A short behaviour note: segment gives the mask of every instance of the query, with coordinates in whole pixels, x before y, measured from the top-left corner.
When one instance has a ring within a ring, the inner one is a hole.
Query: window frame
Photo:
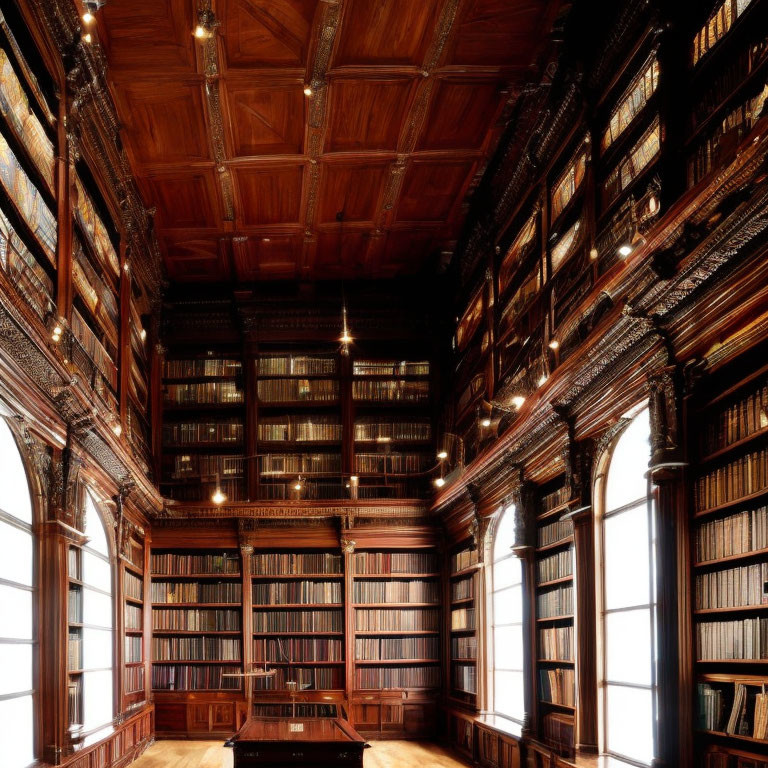
[[[646,493],[643,497],[626,501],[611,509],[607,509],[607,495],[608,481],[616,449],[625,433],[638,418],[649,418],[648,403],[644,402],[630,411],[624,418],[625,422],[598,459],[593,482],[596,511],[594,519],[595,547],[596,620],[597,640],[596,644],[598,725],[599,754],[639,768],[648,768],[656,758],[658,750],[658,703],[659,689],[657,632],[658,624],[656,538],[657,534],[655,490],[650,482],[647,467],[644,473],[646,480]],[[648,528],[649,578],[649,595],[651,602],[606,609],[606,564],[605,521],[644,506],[646,511]],[[650,684],[646,684],[608,679],[607,668],[606,616],[644,609],[649,610],[651,661]],[[652,746],[653,756],[650,764],[608,749],[609,716],[607,699],[610,687],[650,691],[652,710]],[[648,458],[650,463],[651,455],[649,446]]]
[[[39,480],[25,452],[22,448],[20,437],[0,401],[0,429],[7,429],[15,445],[23,469],[28,490],[31,514],[31,522],[27,523],[4,509],[0,509],[0,521],[30,535],[32,556],[31,571],[31,586],[10,580],[0,579],[0,584],[32,594],[31,616],[32,622],[31,641],[8,638],[1,640],[2,644],[29,645],[31,649],[31,667],[32,689],[24,691],[0,695],[0,701],[7,701],[31,696],[32,708],[32,751],[33,759],[29,766],[34,765],[39,759],[42,739],[40,710],[41,702],[40,657],[40,593],[39,588],[40,564],[39,539],[36,532],[36,528],[41,518]]]

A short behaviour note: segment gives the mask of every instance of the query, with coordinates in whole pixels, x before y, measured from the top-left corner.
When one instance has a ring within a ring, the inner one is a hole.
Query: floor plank
[[[232,750],[223,747],[220,741],[171,741],[163,740],[155,743],[133,764],[131,768],[232,768]],[[395,741],[370,741],[371,747],[365,754],[365,768],[466,768],[466,763],[458,759],[441,746],[429,742]]]

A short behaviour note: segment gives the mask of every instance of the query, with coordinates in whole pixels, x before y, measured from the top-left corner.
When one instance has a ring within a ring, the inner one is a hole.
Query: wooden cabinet
[[[158,737],[179,738],[189,737],[198,739],[204,734],[215,734],[219,736],[228,736],[234,733],[245,720],[247,715],[247,708],[245,702],[231,699],[225,700],[214,698],[176,699],[166,698],[169,694],[162,696],[156,693],[156,729]]]
[[[407,697],[408,691],[391,695],[369,694],[361,695],[352,699],[351,706],[352,722],[356,729],[369,738],[428,738],[435,735],[437,720],[437,703],[432,700],[409,701]]]

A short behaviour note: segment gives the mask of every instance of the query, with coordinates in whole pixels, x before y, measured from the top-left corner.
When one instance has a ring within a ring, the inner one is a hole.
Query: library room
[[[0,768],[768,768],[768,0],[0,0]]]

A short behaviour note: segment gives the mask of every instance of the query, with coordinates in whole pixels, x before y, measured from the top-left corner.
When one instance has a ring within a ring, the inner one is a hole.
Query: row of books
[[[475,664],[457,664],[453,666],[452,675],[453,688],[464,693],[477,694],[477,669]]]
[[[151,585],[151,598],[153,603],[169,604],[174,603],[240,603],[242,598],[241,593],[241,583],[234,581],[213,583],[153,581]]]
[[[451,614],[451,627],[452,631],[471,630],[476,629],[475,620],[475,608],[460,607],[452,609]]]
[[[542,592],[537,595],[537,614],[539,618],[550,618],[573,614],[573,586],[566,586],[564,587],[559,587],[549,591]]]
[[[164,387],[165,402],[170,404],[181,405],[212,404],[230,404],[243,402],[243,391],[234,380],[216,382],[181,384],[169,384]]]
[[[124,574],[123,585],[125,596],[139,600],[143,600],[143,579],[137,576],[129,571],[125,570]]]
[[[554,669],[539,669],[541,700],[569,707],[575,706],[575,673],[573,669],[558,668]]]
[[[727,608],[768,604],[768,563],[753,565],[722,570],[710,573],[698,574],[696,578],[695,591],[695,605],[697,609]]]
[[[462,659],[469,660],[473,660],[477,658],[477,637],[473,635],[464,635],[451,638],[451,658],[459,660]]]
[[[541,497],[541,512],[545,513],[554,509],[566,503],[569,499],[570,494],[569,489],[565,486],[564,486]]]
[[[337,401],[339,397],[339,382],[335,379],[262,379],[257,382],[257,396],[259,401],[265,403],[290,402],[330,402]]]
[[[356,574],[370,575],[417,574],[436,573],[438,569],[436,556],[432,553],[410,552],[359,552],[354,554],[354,570]]]
[[[240,455],[181,454],[175,456],[172,474],[172,479],[231,477],[242,477],[244,473],[244,457]]]
[[[143,657],[142,648],[142,637],[133,635],[124,637],[124,645],[125,663],[132,663],[141,662]]]
[[[573,575],[573,554],[570,548],[541,559],[537,563],[537,576],[539,582],[545,582]]]
[[[378,441],[382,442],[395,441],[428,441],[431,437],[431,425],[429,421],[420,421],[396,422],[384,421],[378,420],[357,420],[354,425],[354,441]]]
[[[731,735],[737,735],[760,739],[765,739],[768,734],[768,694],[764,693],[764,687],[751,686],[736,682],[731,700],[726,691],[719,687],[715,687],[707,683],[699,683],[697,687],[698,703],[699,727],[705,730],[721,732]]]
[[[341,555],[328,553],[254,553],[251,558],[251,567],[253,575],[290,575],[313,574],[343,574],[343,560]]]
[[[424,659],[433,660],[439,657],[438,637],[392,637],[388,638],[370,637],[359,637],[355,639],[355,658],[359,660],[393,660]]]
[[[152,668],[152,689],[164,691],[219,690],[241,690],[242,677],[226,677],[237,670],[235,666],[217,665],[196,666],[192,665],[159,665],[155,664]]]
[[[337,416],[281,416],[279,417],[260,417],[258,424],[258,441],[289,442],[339,442],[342,438],[342,426]]]
[[[470,577],[454,581],[451,585],[451,600],[456,601],[468,599],[474,597],[474,580],[470,575]]]
[[[451,572],[456,573],[464,570],[477,564],[478,560],[478,553],[476,548],[470,547],[461,550],[451,555]]]
[[[82,669],[82,637],[79,629],[70,629],[68,641],[68,660],[67,669],[70,671]]]
[[[142,630],[142,608],[136,605],[124,604],[124,621],[126,630]]]
[[[768,548],[768,507],[764,506],[759,509],[741,512],[727,517],[705,522],[698,527],[695,534],[695,553],[697,561],[702,562],[728,557]]]
[[[162,575],[204,575],[229,574],[238,575],[240,571],[239,555],[227,553],[207,554],[191,554],[157,553],[152,552],[151,557],[151,570],[153,574]]]
[[[324,499],[337,499],[342,498],[348,493],[341,483],[340,479],[334,482],[330,480],[318,481],[304,479],[300,489],[296,489],[296,478],[289,480],[279,478],[285,482],[276,482],[277,476],[262,476],[262,478],[272,480],[272,482],[262,482],[258,489],[259,500],[278,500],[301,499],[307,500]]]
[[[694,37],[693,46],[693,64],[696,65],[728,32],[737,19],[747,8],[752,0],[722,0],[705,23]]]
[[[341,474],[341,456],[337,453],[286,453],[284,454],[265,454],[258,457],[259,474],[262,476],[308,474]]]
[[[658,156],[661,144],[661,132],[659,120],[657,116],[653,122],[627,153],[622,158],[615,167],[608,175],[602,185],[602,197],[603,205],[608,206],[615,202],[619,197],[645,170]]]
[[[222,492],[228,501],[242,501],[246,499],[246,490],[243,478],[227,478],[221,477],[218,481],[214,479],[203,481],[193,477],[189,477],[187,482],[169,486],[165,490],[166,496],[177,501],[209,501],[211,497],[217,490]]]
[[[353,362],[353,376],[385,376],[389,375],[398,376],[427,376],[430,372],[430,363],[427,361],[396,361],[374,360],[357,360]]]
[[[696,483],[696,509],[700,511],[733,501],[768,488],[768,448],[763,448],[740,458],[699,478]]]
[[[343,614],[342,610],[322,610],[264,611],[254,610],[253,615],[253,631],[258,633],[271,632],[287,633],[298,632],[304,633],[337,632],[342,632],[344,628]]]
[[[240,614],[239,610],[221,609],[154,609],[152,613],[153,629],[158,630],[191,631],[235,631],[240,629]]]
[[[433,462],[431,455],[424,453],[355,453],[355,471],[360,474],[383,473],[393,473],[397,474],[418,473],[428,470]]]
[[[711,453],[735,443],[768,426],[768,384],[764,384],[753,391],[744,398],[707,418],[701,432],[704,453]]]
[[[200,660],[223,661],[235,661],[240,660],[242,656],[239,638],[206,637],[152,637],[152,657],[154,661],[191,661]]]
[[[344,649],[343,640],[332,638],[315,638],[291,637],[279,638],[256,638],[253,642],[253,658],[255,662],[269,661],[276,662],[340,661],[344,660]]]
[[[182,422],[171,424],[165,424],[163,428],[163,437],[165,445],[192,445],[214,443],[239,443],[243,441],[244,435],[244,426],[242,420],[238,419],[207,421],[200,422]]]
[[[73,335],[80,344],[96,367],[101,373],[113,391],[117,391],[117,367],[114,362],[114,358],[76,309],[73,309],[71,327]]]
[[[439,627],[439,613],[437,609],[356,609],[355,614],[355,626],[357,631],[437,631]]]
[[[339,580],[329,581],[295,581],[269,582],[254,582],[252,596],[254,605],[309,604],[317,603],[330,604],[341,604],[343,598],[342,585]]]
[[[82,725],[83,721],[82,712],[82,676],[70,678],[67,688],[69,721],[70,725]]]
[[[392,666],[382,667],[368,666],[355,668],[355,686],[360,689],[371,689],[430,688],[440,686],[440,671],[438,666],[430,666],[419,665],[399,667]]]
[[[125,693],[134,693],[143,691],[144,687],[144,667],[126,667],[124,670],[124,675]]]
[[[768,659],[768,618],[747,618],[742,620],[701,622],[696,625],[696,638],[697,660],[717,660]]]
[[[292,667],[294,668],[277,667],[273,676],[255,678],[254,683],[255,690],[285,690],[287,682],[295,682],[299,690],[338,690],[344,688],[344,670],[339,667],[301,667]]]
[[[76,547],[69,547],[68,552],[68,577],[72,579],[81,580],[82,575],[81,566],[81,550]]]
[[[439,599],[439,584],[433,580],[398,580],[388,581],[365,580],[353,582],[353,602],[358,603],[382,603],[386,602],[401,603],[437,603]]]
[[[164,368],[164,377],[169,378],[208,377],[219,377],[240,375],[242,371],[242,361],[224,358],[206,358],[204,359],[166,360]]]
[[[573,534],[573,525],[571,519],[559,520],[540,527],[537,532],[537,546],[542,547],[547,546],[558,542],[568,538]]]
[[[70,623],[82,623],[82,606],[83,602],[82,597],[82,590],[76,586],[70,586],[68,593],[68,618]]]
[[[566,626],[564,627],[550,627],[539,629],[539,648],[538,655],[543,659],[566,661],[565,660],[573,660],[573,626]]]
[[[425,402],[429,400],[430,386],[429,381],[391,380],[355,380],[352,384],[352,392],[353,400],[375,402]]]
[[[310,375],[334,375],[337,371],[337,359],[333,356],[303,355],[261,355],[257,361],[257,373],[262,376],[285,375],[305,376]]]

